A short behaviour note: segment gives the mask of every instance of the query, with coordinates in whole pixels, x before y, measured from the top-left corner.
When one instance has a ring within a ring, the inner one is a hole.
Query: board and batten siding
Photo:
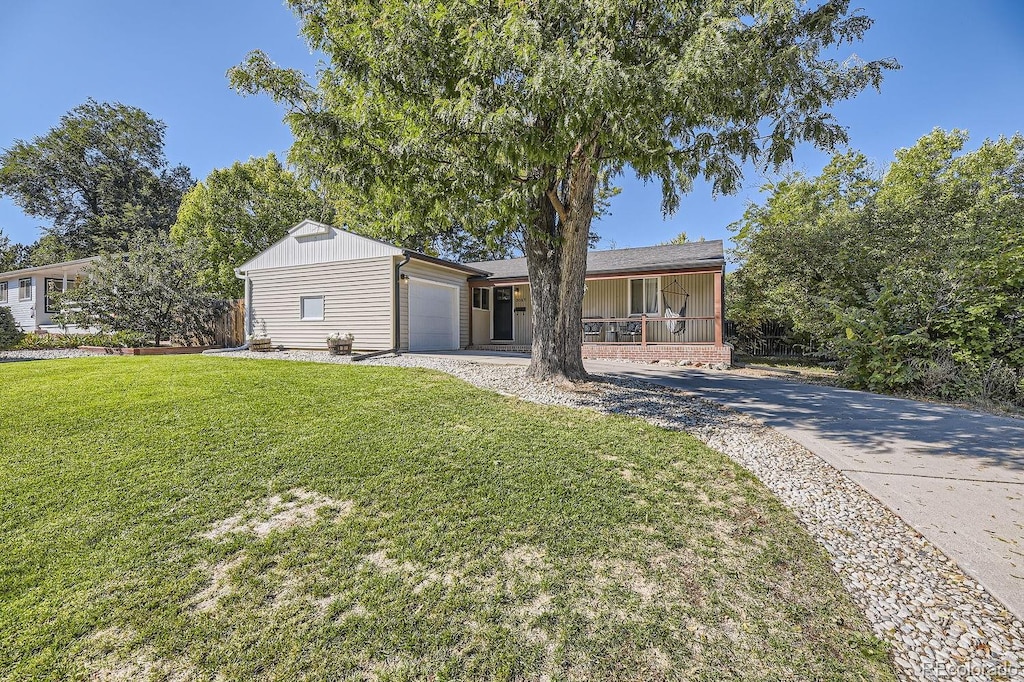
[[[342,229],[310,221],[303,221],[289,231],[285,237],[238,268],[242,271],[250,271],[358,260],[402,255],[402,250],[394,246],[358,235]]]
[[[267,269],[251,270],[248,274],[252,282],[251,317],[254,331],[259,331],[262,320],[273,344],[298,349],[326,349],[326,336],[332,332],[352,333],[355,337],[353,347],[360,350],[386,350],[392,347],[393,325],[393,266],[395,259],[391,254],[381,257]],[[302,320],[300,311],[301,297],[322,295],[324,299],[324,317],[322,321]]]
[[[416,278],[458,287],[459,293],[459,347],[466,348],[470,343],[470,292],[467,280],[468,275],[459,271],[420,261],[413,260],[401,267],[401,274]],[[400,284],[400,348],[406,351],[409,347],[409,280],[403,279]]]
[[[668,293],[663,302],[660,290],[675,280],[690,295],[686,302],[685,317],[714,317],[714,273],[697,273],[659,276],[659,316],[663,315],[666,302],[676,312],[684,297]],[[583,318],[629,318],[629,280],[638,278],[620,278],[587,280],[583,304]],[[647,338],[649,342],[703,343],[714,342],[714,322],[690,320],[686,324],[685,330],[676,334],[671,333],[664,322],[649,322]],[[514,299],[514,307],[527,307],[525,312],[513,313],[513,335],[515,345],[531,345],[533,332],[532,301],[529,284],[518,284],[523,297]],[[473,344],[490,344],[491,317],[492,311],[473,310]],[[493,289],[491,299],[493,310]]]

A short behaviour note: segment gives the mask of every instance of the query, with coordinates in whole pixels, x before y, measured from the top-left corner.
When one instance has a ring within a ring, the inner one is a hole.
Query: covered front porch
[[[731,347],[723,342],[723,268],[691,269],[627,274],[587,276],[583,306],[583,328],[580,341],[584,357],[638,360],[684,360],[712,364],[731,364]],[[489,280],[470,281],[471,349],[530,352],[533,335],[533,313],[529,281],[525,279],[499,281]]]

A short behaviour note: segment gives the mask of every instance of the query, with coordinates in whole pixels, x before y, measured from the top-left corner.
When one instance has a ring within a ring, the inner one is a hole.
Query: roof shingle
[[[719,240],[622,249],[596,250],[588,252],[587,275],[624,273],[632,272],[684,270],[705,267],[711,268],[723,266],[725,262],[723,241]],[[466,263],[469,267],[489,273],[488,279],[526,279],[528,275],[526,258],[509,259]]]

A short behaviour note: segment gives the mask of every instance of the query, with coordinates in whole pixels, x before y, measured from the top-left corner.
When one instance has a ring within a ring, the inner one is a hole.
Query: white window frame
[[[630,317],[638,317],[645,315],[661,316],[661,300],[657,293],[660,293],[661,285],[661,276],[656,277],[638,277],[628,278],[627,283],[627,297],[628,305],[627,309]],[[643,280],[643,300],[647,301],[647,292],[648,280],[654,280],[653,284],[656,288],[656,294],[654,298],[656,309],[653,311],[633,312],[632,288],[632,281]]]
[[[6,281],[2,281],[0,284],[0,303],[8,303],[9,293],[9,283]]]
[[[491,291],[489,287],[473,287],[473,299],[472,306],[474,309],[488,311],[491,309]],[[483,300],[486,296],[486,302]]]
[[[300,296],[299,307],[299,321],[312,322],[325,321],[326,303],[325,296],[321,294],[308,295]],[[320,317],[304,317],[304,301],[308,299],[320,299],[321,305],[321,313]]]
[[[33,297],[33,288],[34,286],[32,277],[19,278],[19,291],[18,298],[19,302],[31,301]],[[23,286],[23,282],[28,282],[27,288]],[[24,296],[22,292],[27,290],[28,294]]]

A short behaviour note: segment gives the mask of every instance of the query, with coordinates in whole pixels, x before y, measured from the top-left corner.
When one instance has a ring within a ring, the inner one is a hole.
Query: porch
[[[723,268],[692,269],[662,272],[587,276],[583,306],[583,329],[580,341],[583,357],[645,361],[668,360],[688,360],[695,363],[731,364],[732,348],[723,341]],[[481,279],[470,283],[471,349],[530,352],[533,333],[532,305],[529,280],[499,281]]]

